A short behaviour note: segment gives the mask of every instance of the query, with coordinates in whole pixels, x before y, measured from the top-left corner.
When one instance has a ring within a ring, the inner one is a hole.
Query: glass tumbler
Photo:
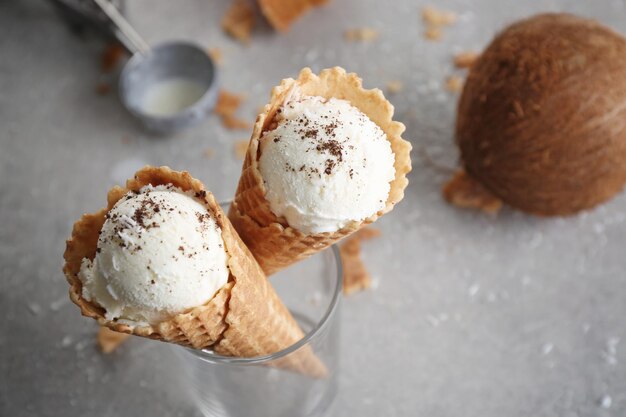
[[[204,416],[217,417],[311,417],[328,415],[337,392],[337,380],[339,353],[340,306],[342,290],[342,264],[337,248],[333,246],[272,276],[271,283],[306,335],[302,340],[283,350],[270,355],[251,358],[236,358],[220,356],[208,350],[199,351],[178,346],[173,347],[179,359],[180,372],[186,391]],[[298,354],[303,349],[311,349],[329,371],[326,376],[317,378],[274,366],[284,359]]]

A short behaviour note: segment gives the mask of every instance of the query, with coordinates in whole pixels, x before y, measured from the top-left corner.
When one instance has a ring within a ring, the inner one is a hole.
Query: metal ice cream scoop
[[[216,67],[207,52],[193,43],[177,41],[167,42],[151,48],[128,22],[110,0],[93,0],[103,13],[108,22],[104,22],[101,15],[98,20],[98,27],[101,32],[108,30],[132,55],[122,70],[119,81],[119,94],[123,105],[151,131],[159,133],[170,133],[197,123],[211,113],[217,98],[217,78]],[[55,0],[55,3],[68,7],[67,0]]]

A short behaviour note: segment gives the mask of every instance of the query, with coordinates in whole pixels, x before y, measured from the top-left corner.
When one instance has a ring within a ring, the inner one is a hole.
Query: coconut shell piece
[[[459,103],[455,137],[460,150],[463,167],[469,175],[502,201],[521,210],[540,215],[568,215],[604,202],[620,191],[626,182],[626,40],[619,34],[597,22],[566,14],[541,14],[513,24],[498,35],[471,68]]]

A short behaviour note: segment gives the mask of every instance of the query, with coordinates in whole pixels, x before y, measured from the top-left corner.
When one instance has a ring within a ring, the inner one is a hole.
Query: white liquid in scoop
[[[167,116],[175,114],[197,102],[203,95],[206,91],[206,87],[199,83],[187,79],[179,78],[174,78],[162,81],[150,87],[146,93],[143,100],[143,109],[146,113],[157,116]]]

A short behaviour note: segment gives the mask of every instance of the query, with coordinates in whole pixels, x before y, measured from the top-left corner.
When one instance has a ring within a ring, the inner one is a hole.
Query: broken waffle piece
[[[459,170],[444,186],[442,192],[445,199],[452,205],[462,208],[476,209],[491,214],[497,214],[502,206],[502,201],[496,197],[491,193],[482,185],[468,176],[464,170]]]
[[[245,157],[248,147],[249,140],[241,140],[237,141],[234,145],[234,151],[237,158],[243,160]]]
[[[329,0],[257,0],[263,14],[273,28],[279,31],[286,31],[296,19],[312,8],[326,4]]]
[[[371,287],[372,282],[371,277],[361,257],[361,242],[367,240],[380,236],[380,230],[372,227],[367,227],[361,229],[353,235],[349,237],[340,245],[339,249],[342,260],[344,271],[343,291],[346,296],[366,289]]]
[[[431,6],[427,6],[422,9],[422,19],[426,27],[424,34],[425,39],[435,41],[440,40],[442,36],[442,27],[452,25],[457,21],[458,17],[455,12],[449,11],[439,10]]]
[[[97,334],[97,343],[101,351],[106,354],[109,354],[116,350],[130,335],[125,333],[120,333],[103,326],[100,326],[99,330]]]
[[[223,61],[223,54],[221,49],[217,47],[213,47],[208,49],[207,52],[213,61],[216,65],[221,65]]]
[[[224,90],[220,90],[218,98],[214,111],[214,112],[221,117],[223,126],[229,129],[248,129],[252,126],[250,122],[235,117],[234,114],[244,100],[244,96],[235,94]]]
[[[247,130],[252,127],[252,123],[245,120],[234,117],[229,115],[222,117],[222,122],[224,127],[228,129],[235,130],[239,129],[242,130]]]
[[[451,11],[440,10],[435,8],[431,6],[427,6],[422,9],[422,18],[425,23],[429,25],[436,26],[448,26],[453,24],[457,22],[458,17],[456,13]]]
[[[208,148],[204,150],[202,155],[203,155],[204,158],[209,159],[214,158],[212,157],[216,154],[215,153],[214,149],[210,148]]]
[[[125,50],[120,43],[114,42],[107,45],[102,53],[100,63],[102,73],[108,73],[113,72],[117,68],[121,61],[127,54],[126,50]]]
[[[344,31],[344,38],[349,41],[370,42],[376,40],[379,36],[379,32],[374,29],[366,27],[360,28],[355,28]]]
[[[256,23],[256,15],[254,9],[248,0],[234,0],[222,19],[221,24],[223,30],[228,34],[247,46],[250,42],[250,35]]]
[[[446,90],[453,93],[457,93],[461,91],[463,87],[464,82],[462,78],[456,75],[452,75],[447,78],[445,84]]]
[[[454,57],[453,61],[455,66],[460,69],[466,69],[471,68],[480,55],[480,53],[469,51],[457,53]]]
[[[382,233],[379,229],[369,226],[371,227],[367,227],[363,228],[356,232],[355,236],[361,240],[362,241],[364,241],[369,240],[373,238],[380,237]]]
[[[214,112],[221,116],[229,116],[234,114],[244,100],[244,96],[232,93],[225,90],[220,90]]]
[[[404,87],[403,83],[401,81],[397,80],[392,80],[394,81],[389,81],[386,86],[386,90],[388,94],[396,94],[402,91]]]
[[[442,35],[442,32],[440,28],[436,26],[427,26],[426,31],[425,29],[424,35],[425,39],[433,41],[437,41],[441,39]]]

